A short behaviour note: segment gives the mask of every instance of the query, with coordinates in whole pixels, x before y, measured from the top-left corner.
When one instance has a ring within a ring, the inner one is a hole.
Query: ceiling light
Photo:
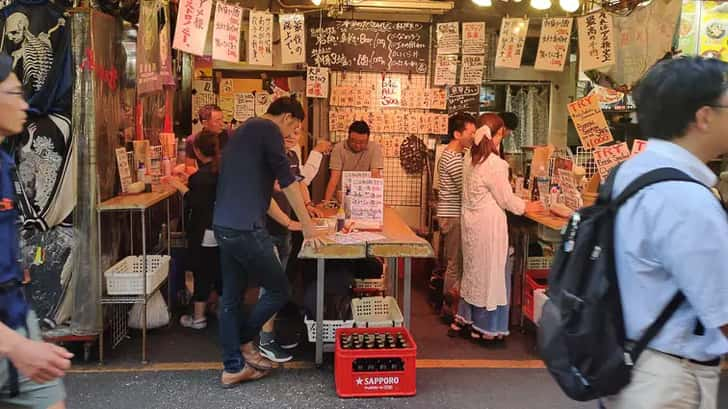
[[[488,7],[492,6],[492,0],[472,0],[473,3],[478,6],[483,7]]]
[[[530,5],[533,8],[539,10],[546,10],[552,7],[550,6],[552,5],[551,0],[531,0]]]
[[[560,0],[559,2],[560,6],[564,11],[572,13],[577,11],[580,7],[579,0]]]
[[[323,0],[311,0],[312,3],[316,6],[320,6],[322,1]]]

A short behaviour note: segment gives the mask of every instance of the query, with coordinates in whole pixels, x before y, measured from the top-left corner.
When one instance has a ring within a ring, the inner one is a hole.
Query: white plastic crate
[[[359,290],[363,292],[368,292],[383,291],[385,290],[384,283],[384,278],[377,279],[354,279],[354,289]]]
[[[107,270],[104,274],[106,279],[107,293],[110,295],[142,295],[144,290],[143,273],[143,256],[128,256]],[[147,295],[151,294],[161,285],[168,275],[169,271],[170,260],[170,256],[147,255]]]
[[[330,343],[335,342],[335,338],[336,330],[340,328],[352,328],[354,325],[354,320],[349,320],[345,321],[341,320],[323,320],[323,342]],[[316,340],[317,325],[315,320],[309,320],[307,316],[304,318],[304,322],[307,328],[308,338],[309,342],[315,342]]]
[[[392,297],[369,297],[352,299],[352,314],[356,327],[365,328],[398,327],[403,326],[404,319],[396,300]]]
[[[527,270],[550,270],[553,259],[552,257],[528,257],[527,262]]]

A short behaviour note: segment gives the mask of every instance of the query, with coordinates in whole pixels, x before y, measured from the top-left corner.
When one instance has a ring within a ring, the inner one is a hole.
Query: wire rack
[[[590,179],[598,170],[592,154],[592,149],[583,147],[578,145],[575,157],[575,164],[584,168],[586,172],[586,178]]]
[[[119,345],[128,335],[128,317],[129,305],[125,304],[107,304],[102,307],[106,309],[105,316],[110,317],[108,321],[110,326],[111,344],[112,349]]]

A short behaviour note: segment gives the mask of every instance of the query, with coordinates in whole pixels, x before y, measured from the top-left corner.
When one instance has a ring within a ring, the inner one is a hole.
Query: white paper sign
[[[457,77],[457,73],[458,55],[438,55],[436,59],[435,78],[435,85],[452,85],[456,83]]]
[[[573,22],[573,18],[552,18],[543,20],[535,66],[535,70],[554,71],[563,71],[565,62],[569,52],[569,46]]]
[[[384,219],[384,180],[381,178],[350,178],[351,188],[349,192],[351,219],[356,223],[375,226],[382,226]]]
[[[269,92],[261,91],[256,93],[255,94],[255,115],[260,116],[264,115],[267,111],[268,108],[272,102],[272,96]]]
[[[529,23],[529,19],[515,18],[503,18],[500,33],[496,57],[495,67],[508,68],[513,68],[515,69],[520,67]]]
[[[341,184],[343,193],[351,189],[351,179],[362,178],[371,178],[371,171],[342,171],[342,180]]]
[[[173,45],[175,49],[195,55],[202,56],[204,52],[210,20],[212,10],[213,0],[180,0],[179,5],[177,21]]]
[[[437,24],[437,54],[458,54],[460,43],[459,22],[452,22],[450,23],[441,23]]]
[[[132,182],[132,178],[127,151],[124,147],[122,147],[115,150],[118,170],[119,172],[122,192],[124,193],[128,192],[128,187]]]
[[[306,96],[312,98],[327,98],[329,93],[329,69],[322,67],[314,67],[310,66],[307,68],[306,87]]]
[[[217,102],[216,96],[213,91],[212,80],[193,80],[192,87],[193,91],[191,99],[191,114],[193,121],[192,129],[194,134],[202,129],[202,125],[199,121],[198,112],[204,106],[210,104],[216,104]]]
[[[232,62],[235,63],[239,62],[240,36],[243,10],[240,6],[226,4],[222,2],[217,2],[216,6],[213,35],[212,54],[213,59]]]
[[[382,86],[381,105],[384,107],[397,107],[401,105],[402,93],[401,81],[400,78],[385,78],[382,82]]]
[[[471,22],[462,24],[463,31],[462,42],[462,54],[471,54],[484,55],[486,42],[485,37],[485,22]]]
[[[602,181],[607,179],[610,170],[623,161],[629,158],[631,154],[625,142],[620,143],[608,146],[600,146],[595,148],[593,152],[593,156]]]
[[[281,14],[279,17],[279,23],[281,43],[281,60],[283,64],[290,64],[305,63],[305,35],[304,14]]]
[[[647,140],[635,139],[633,142],[631,153],[631,156],[634,156],[642,152],[646,149],[647,145]]]
[[[482,84],[485,64],[485,57],[477,55],[462,55],[462,67],[460,75],[460,84],[465,85],[478,85]]]
[[[259,11],[251,10],[249,21],[249,39],[248,62],[253,65],[263,65],[272,66],[272,43],[273,21],[273,14],[265,11]]]
[[[614,36],[614,30],[612,16],[604,11],[600,11],[584,16],[578,18],[579,47],[581,66],[581,71],[586,71],[613,65],[615,64]]]
[[[243,122],[248,119],[255,116],[255,95],[252,93],[239,93],[235,94],[234,111],[233,117],[238,123]]]

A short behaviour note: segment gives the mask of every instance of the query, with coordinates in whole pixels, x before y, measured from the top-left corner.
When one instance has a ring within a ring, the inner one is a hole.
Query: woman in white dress
[[[501,118],[495,114],[485,114],[478,118],[478,129],[475,135],[475,143],[465,158],[463,172],[462,228],[463,274],[460,293],[461,297],[456,318],[450,328],[450,336],[459,333],[465,328],[470,327],[470,336],[475,339],[489,340],[502,339],[509,334],[508,327],[509,301],[506,274],[506,265],[509,247],[506,210],[518,215],[539,209],[538,203],[525,201],[515,195],[509,182],[509,164],[499,156],[499,147],[507,131]]]

